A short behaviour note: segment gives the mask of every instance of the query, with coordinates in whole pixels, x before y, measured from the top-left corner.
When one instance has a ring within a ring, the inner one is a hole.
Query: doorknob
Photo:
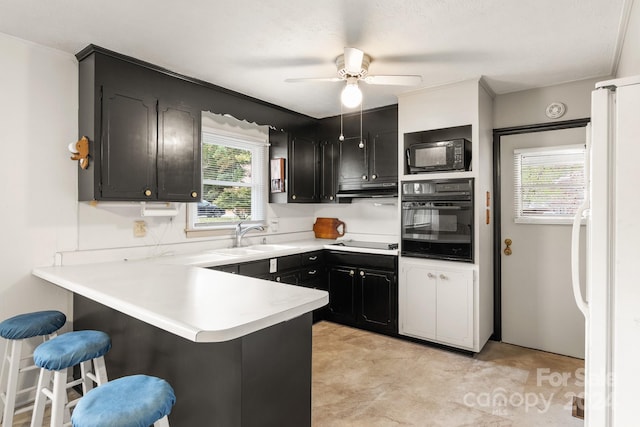
[[[512,253],[512,249],[510,247],[512,243],[512,240],[507,238],[504,242],[506,246],[504,250],[504,254],[509,257]]]

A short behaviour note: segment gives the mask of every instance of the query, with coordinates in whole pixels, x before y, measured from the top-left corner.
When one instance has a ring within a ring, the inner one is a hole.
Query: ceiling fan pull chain
[[[362,136],[362,114],[363,116],[362,109],[362,101],[360,104],[360,140],[359,145],[358,145],[360,149],[364,148],[364,144]]]
[[[340,103],[340,107],[341,111],[340,116],[340,130],[339,141],[344,141],[343,126],[343,105],[341,101]]]

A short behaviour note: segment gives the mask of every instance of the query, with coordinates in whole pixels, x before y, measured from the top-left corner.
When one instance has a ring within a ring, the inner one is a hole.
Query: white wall
[[[0,69],[0,220],[2,227],[0,250],[0,320],[16,314],[43,309],[57,309],[69,314],[71,300],[67,293],[30,275],[34,266],[52,264],[56,251],[75,249],[77,239],[76,164],[70,160],[67,145],[76,140],[77,132],[78,85],[77,62],[71,55],[0,34],[0,55],[2,62]],[[0,340],[0,354],[4,354],[4,340]]]
[[[494,100],[494,128],[501,128],[540,123],[577,119],[590,117],[591,92],[595,87],[595,83],[610,78],[609,75],[595,78],[546,87],[533,89],[496,96]],[[566,113],[560,119],[549,119],[545,114],[547,106],[553,102],[563,102],[566,106]]]
[[[636,75],[640,75],[640,0],[635,0],[631,10],[626,33],[617,70],[616,77],[626,77]]]

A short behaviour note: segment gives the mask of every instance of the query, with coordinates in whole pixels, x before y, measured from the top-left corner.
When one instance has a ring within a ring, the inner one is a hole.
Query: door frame
[[[494,318],[494,331],[491,337],[492,340],[498,341],[502,341],[502,310],[501,287],[501,256],[502,246],[501,223],[501,161],[500,157],[501,139],[504,136],[539,132],[584,127],[592,120],[589,117],[585,118],[555,122],[543,123],[496,129],[493,130],[493,182],[494,204],[493,208],[494,224]]]

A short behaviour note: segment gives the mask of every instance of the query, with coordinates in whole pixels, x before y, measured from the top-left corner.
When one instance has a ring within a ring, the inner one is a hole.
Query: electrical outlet
[[[134,237],[145,237],[146,235],[146,222],[144,221],[135,221],[134,224]]]
[[[272,217],[269,221],[269,227],[271,232],[277,232],[279,228],[279,218],[277,217]]]

